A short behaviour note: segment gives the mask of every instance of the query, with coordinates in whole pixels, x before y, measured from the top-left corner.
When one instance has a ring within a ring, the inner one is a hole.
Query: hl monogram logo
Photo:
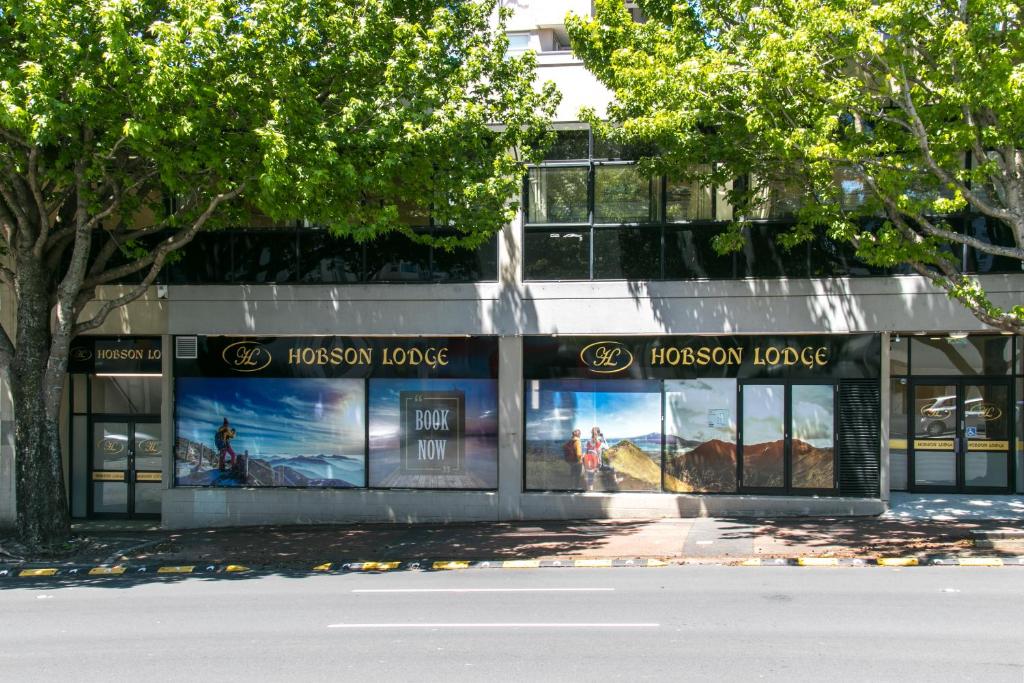
[[[621,342],[609,341],[599,341],[588,345],[580,351],[580,360],[593,372],[603,374],[611,374],[623,371],[630,367],[635,359],[632,354]]]
[[[271,363],[272,358],[270,352],[258,342],[252,341],[239,341],[226,346],[222,353],[222,358],[231,369],[238,372],[256,372],[265,368]]]

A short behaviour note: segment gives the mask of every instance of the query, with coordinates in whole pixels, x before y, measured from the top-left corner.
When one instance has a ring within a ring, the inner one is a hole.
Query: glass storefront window
[[[671,222],[694,221],[708,221],[714,218],[713,187],[701,184],[698,180],[680,181],[666,181],[666,220]]]
[[[1016,404],[1015,408],[1016,418],[1016,493],[1024,493],[1024,379],[1018,379],[1016,382]]]
[[[156,415],[160,414],[162,405],[162,378],[158,376],[150,377],[110,376],[94,376],[90,379],[92,386],[92,412],[111,414],[141,414]]]
[[[532,224],[555,223],[580,223],[589,221],[588,200],[588,181],[589,169],[585,167],[543,167],[545,168],[530,168],[528,178],[528,207],[527,222]]]
[[[785,486],[785,444],[784,421],[785,387],[781,385],[760,385],[748,384],[743,387],[743,418],[742,422],[743,438],[743,486],[747,488],[781,488]]]
[[[905,336],[894,335],[890,337],[890,374],[894,376],[907,375],[909,372],[909,352],[910,342],[909,338]]]
[[[791,452],[791,475],[793,488],[830,489],[834,487],[835,429],[834,387],[830,385],[796,385],[791,388],[791,411],[792,429]]]
[[[665,440],[664,481],[665,490],[676,492],[735,492],[737,488],[737,466],[736,379],[699,379],[695,380],[665,380]]]
[[[531,490],[609,491],[660,491],[662,442],[661,435],[661,382],[646,380],[527,380],[525,448],[526,489]]]
[[[371,379],[369,386],[369,485],[373,487],[443,489],[496,489],[498,476],[497,455],[497,381],[484,379],[441,380],[397,379]]]
[[[912,339],[911,358],[913,375],[1004,375],[1009,374],[1012,362],[1012,337],[1004,335],[990,335],[986,336],[972,336],[961,338],[916,336]]]
[[[595,182],[594,221],[598,223],[648,223],[660,221],[661,187],[660,179],[644,176],[637,165],[618,165],[595,167]]]

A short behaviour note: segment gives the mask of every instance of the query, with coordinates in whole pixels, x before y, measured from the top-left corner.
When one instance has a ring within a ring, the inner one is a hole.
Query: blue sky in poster
[[[251,455],[264,458],[322,454],[362,457],[364,449],[364,382],[360,379],[181,378],[176,381],[176,415],[178,435],[214,448],[214,435],[225,416],[238,434],[232,444],[236,452],[248,451]]]
[[[557,380],[543,381],[535,380],[527,383],[527,438],[531,440],[567,439],[573,428],[580,428],[586,437],[594,425],[600,427],[605,437],[612,441],[655,433],[661,434],[661,385],[660,381],[614,380],[595,381]]]

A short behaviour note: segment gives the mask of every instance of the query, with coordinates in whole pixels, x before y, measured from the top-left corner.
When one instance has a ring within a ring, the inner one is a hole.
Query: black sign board
[[[852,335],[758,336],[697,336],[693,335],[642,337],[573,337],[530,336],[524,338],[524,376],[529,379],[578,378],[595,379],[773,378],[825,379],[832,378],[877,378],[880,374],[881,348],[879,335]]]
[[[68,373],[99,374],[149,374],[158,375],[162,373],[162,339],[158,337],[119,337],[83,336],[75,339],[70,347],[68,369]]]
[[[497,378],[498,341],[496,337],[462,337],[384,338],[329,336],[307,337],[249,337],[199,336],[197,359],[175,359],[175,375],[181,377],[369,378]]]

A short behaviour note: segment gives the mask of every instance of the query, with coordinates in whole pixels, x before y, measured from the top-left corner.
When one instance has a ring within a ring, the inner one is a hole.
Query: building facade
[[[553,80],[564,93],[555,124],[559,139],[543,164],[526,170],[520,216],[478,252],[446,253],[394,238],[362,247],[305,227],[250,228],[201,237],[145,297],[111,316],[96,335],[79,339],[72,352],[63,433],[68,492],[73,517],[158,517],[165,526],[372,521],[401,522],[714,515],[879,514],[893,491],[1024,493],[1024,340],[988,330],[920,276],[874,269],[825,237],[788,251],[775,243],[792,207],[781,193],[752,224],[746,250],[723,258],[711,249],[711,237],[732,214],[722,190],[643,177],[625,151],[600,144],[577,119],[580,105],[602,108],[609,96],[568,50],[562,19],[568,11],[588,12],[589,1],[518,2],[509,29],[511,50],[537,50],[540,81]],[[1024,286],[1020,265],[964,251],[960,256],[1000,306],[1017,301]],[[0,434],[0,524],[14,519],[10,398],[3,394]],[[994,225],[967,215],[960,228],[980,237],[1001,239]]]

